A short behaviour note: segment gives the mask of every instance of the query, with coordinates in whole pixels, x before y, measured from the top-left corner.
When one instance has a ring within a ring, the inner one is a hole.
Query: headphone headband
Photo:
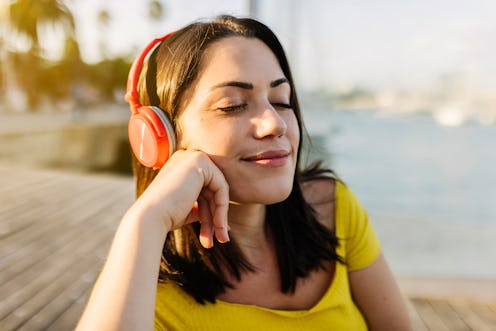
[[[173,126],[164,111],[156,106],[143,106],[139,103],[138,86],[138,82],[141,68],[148,54],[161,42],[170,36],[172,32],[161,37],[153,39],[141,52],[132,65],[128,77],[125,99],[130,104],[131,114],[128,125],[128,132],[130,144],[134,154],[142,165],[156,169],[161,168],[176,149],[176,138]]]
[[[142,106],[139,102],[139,98],[137,89],[138,85],[139,75],[142,65],[145,59],[151,50],[158,44],[169,37],[174,32],[170,32],[163,36],[153,39],[142,51],[135,60],[132,65],[129,73],[128,78],[126,89],[125,101],[130,104],[131,112],[136,115],[138,112],[137,110]]]

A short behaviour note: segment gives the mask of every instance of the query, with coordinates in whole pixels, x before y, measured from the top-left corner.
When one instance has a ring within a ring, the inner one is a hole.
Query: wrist
[[[170,231],[172,224],[171,220],[167,217],[165,217],[158,212],[155,211],[155,208],[150,208],[142,207],[138,200],[125,214],[122,221],[125,223],[131,223],[138,227],[136,230],[140,231],[151,232],[162,235],[164,239],[166,235]]]

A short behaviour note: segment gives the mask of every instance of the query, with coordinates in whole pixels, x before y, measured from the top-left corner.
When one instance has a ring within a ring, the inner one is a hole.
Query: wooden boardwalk
[[[103,263],[115,229],[123,213],[132,202],[134,195],[133,181],[129,178],[98,175],[79,174],[48,170],[18,169],[0,165],[0,330],[72,330],[81,313],[93,283]],[[458,283],[450,285],[447,291],[433,295],[424,288],[445,282],[419,281],[414,279],[399,283],[404,285],[415,330],[496,330],[496,296],[492,296],[496,282],[481,284],[483,294],[492,289],[487,297],[481,296],[474,297],[467,293],[457,290],[456,294],[450,295],[449,290],[454,291]]]

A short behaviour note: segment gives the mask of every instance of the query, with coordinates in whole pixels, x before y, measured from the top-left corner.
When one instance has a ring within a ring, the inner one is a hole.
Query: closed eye
[[[272,105],[276,108],[292,109],[292,106],[290,104],[282,103],[272,103]]]
[[[234,106],[218,107],[217,109],[223,112],[227,112],[225,113],[232,112],[246,109],[247,105],[246,102],[245,104],[233,105]]]

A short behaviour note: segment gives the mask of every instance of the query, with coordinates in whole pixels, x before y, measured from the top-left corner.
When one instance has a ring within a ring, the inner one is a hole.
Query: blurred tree
[[[82,61],[78,42],[72,37],[68,37],[65,42],[62,59],[55,63],[47,63],[40,71],[39,83],[40,85],[40,91],[47,95],[51,100],[54,103],[60,100],[69,98],[78,103],[82,102],[79,91],[85,84],[88,78],[86,64]]]
[[[131,64],[127,57],[117,57],[110,59],[106,59],[98,63],[89,66],[88,71],[89,78],[89,83],[99,91],[101,101],[114,101],[115,93],[117,89],[124,89],[126,83],[129,70]]]
[[[30,51],[26,52],[11,53],[8,55],[9,61],[9,70],[14,69],[13,75],[9,76],[16,80],[13,88],[21,88],[24,92],[27,99],[27,105],[21,105],[23,106],[27,106],[27,109],[23,109],[21,110],[35,111],[41,100],[41,84],[39,84],[42,70],[46,61],[34,52]],[[9,81],[5,83],[7,84],[13,83]],[[10,85],[5,87],[10,88]]]
[[[162,25],[164,18],[165,14],[165,10],[162,1],[156,0],[150,0],[148,3],[148,16],[149,20],[147,21],[150,31],[150,35],[162,34],[164,33]]]
[[[149,17],[154,21],[161,21],[164,15],[164,9],[162,4],[161,1],[157,0],[151,0],[149,3],[148,7],[149,13]]]
[[[101,32],[99,35],[99,41],[98,41],[102,59],[103,60],[109,57],[109,54],[107,45],[108,35],[107,37],[108,31],[108,30],[111,20],[111,15],[109,11],[107,9],[103,8],[98,13],[97,20],[99,28]]]
[[[9,3],[9,23],[10,27],[27,37],[31,43],[30,52],[36,55],[40,55],[39,32],[40,26],[44,24],[60,25],[66,33],[73,35],[75,30],[74,18],[68,7],[60,0],[16,0]]]
[[[74,37],[70,36],[66,39],[63,52],[63,58],[62,56],[63,61],[66,61],[71,63],[76,64],[82,63],[82,61],[80,53],[79,45],[77,41]]]
[[[8,23],[8,31],[16,33],[10,40],[15,40],[16,36],[25,36],[28,41],[28,48],[22,51],[13,42],[10,48],[1,49],[5,55],[0,66],[0,77],[9,77],[9,83],[0,78],[0,83],[3,91],[8,83],[11,89],[14,102],[23,99],[28,102],[17,102],[18,106],[11,108],[22,110],[35,111],[43,100],[56,104],[60,101],[70,101],[65,103],[84,108],[99,101],[114,101],[116,92],[120,93],[124,90],[130,63],[126,55],[111,58],[106,40],[108,27],[112,17],[108,10],[102,8],[97,14],[98,27],[101,31],[99,44],[103,58],[99,63],[89,65],[82,60],[78,42],[75,37],[75,24],[73,16],[63,0],[11,0],[8,4],[7,16],[0,23]],[[61,60],[51,61],[43,57],[43,47],[40,43],[40,33],[47,33],[41,27],[48,24],[63,27],[65,35],[65,41]],[[159,19],[162,14],[162,4],[158,1],[150,1],[150,16]],[[0,38],[1,46],[6,41]],[[17,97],[22,91],[22,98]]]
[[[41,99],[41,94],[49,89],[51,85],[46,85],[47,79],[44,78],[48,64],[46,60],[41,57],[43,48],[40,44],[40,28],[44,25],[60,26],[66,35],[70,36],[74,41],[75,29],[74,17],[68,7],[60,0],[15,0],[9,2],[8,23],[10,29],[26,37],[30,43],[29,48],[27,52],[22,52],[12,53],[7,56],[7,61],[9,61],[9,70],[13,71],[11,76],[15,80],[14,85],[20,88],[25,92],[27,97],[29,110],[35,110]],[[53,75],[49,81],[53,81],[57,78]]]
[[[123,89],[126,81],[126,76],[130,65],[129,61],[122,57],[111,56],[108,46],[109,35],[108,37],[110,23],[112,19],[111,13],[106,9],[101,9],[98,14],[97,20],[101,31],[100,35],[99,46],[102,58],[101,61],[93,65],[88,65],[88,78],[89,82],[98,92],[100,101],[109,102],[114,101],[116,89]]]

